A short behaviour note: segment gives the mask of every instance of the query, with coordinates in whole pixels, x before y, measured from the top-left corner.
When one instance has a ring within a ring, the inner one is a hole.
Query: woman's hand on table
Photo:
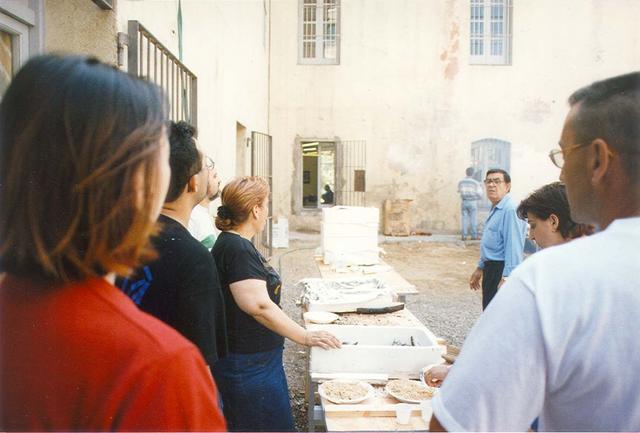
[[[328,332],[324,331],[306,331],[304,342],[304,345],[309,347],[316,346],[320,347],[324,349],[339,348],[341,347],[341,342],[332,334]]]

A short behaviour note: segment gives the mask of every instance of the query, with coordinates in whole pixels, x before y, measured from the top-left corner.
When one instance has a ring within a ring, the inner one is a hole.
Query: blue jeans
[[[291,431],[295,429],[282,357],[284,348],[280,347],[269,351],[249,354],[231,353],[217,362],[213,369],[214,378],[223,400],[223,411],[230,431],[276,431],[280,432]]]
[[[463,239],[468,237],[468,226],[471,225],[471,235],[474,239],[478,237],[477,228],[477,216],[478,202],[475,200],[462,200],[461,209],[461,215],[462,235]]]

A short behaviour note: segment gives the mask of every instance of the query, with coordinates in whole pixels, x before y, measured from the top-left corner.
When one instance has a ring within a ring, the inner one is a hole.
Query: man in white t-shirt
[[[637,319],[640,308],[640,137],[640,73],[633,73],[598,82],[577,91],[569,99],[570,109],[561,135],[560,148],[549,153],[552,161],[562,169],[560,177],[566,184],[572,219],[582,223],[598,224],[602,232],[536,253],[517,268],[482,315],[467,338],[460,355],[434,400],[430,431],[525,431],[538,416],[540,430],[569,431],[640,431],[640,326]]]
[[[209,212],[209,206],[212,201],[218,198],[220,189],[220,181],[218,178],[218,174],[213,161],[210,157],[205,156],[205,164],[208,171],[208,184],[207,195],[198,205],[194,207],[189,220],[188,229],[192,236],[202,243],[207,248],[211,250],[216,240],[216,230],[213,223],[213,219]]]

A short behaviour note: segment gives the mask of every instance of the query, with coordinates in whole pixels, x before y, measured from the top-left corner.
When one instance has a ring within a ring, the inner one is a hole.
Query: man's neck
[[[492,201],[491,204],[492,202],[492,207],[496,207],[498,203],[499,204],[506,196],[507,198],[508,193],[506,194],[498,200],[495,202]]]
[[[178,200],[170,203],[165,203],[162,208],[161,214],[170,218],[174,219],[186,228],[188,227],[190,216],[193,209],[193,206],[186,202],[182,202]]]
[[[623,201],[611,205],[602,207],[599,220],[599,226],[602,231],[615,220],[619,219],[636,217],[640,217],[640,203],[634,203],[630,201]]]

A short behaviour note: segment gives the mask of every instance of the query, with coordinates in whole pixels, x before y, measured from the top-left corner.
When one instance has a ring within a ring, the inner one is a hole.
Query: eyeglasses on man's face
[[[489,185],[496,185],[496,186],[504,182],[504,180],[499,178],[488,178],[484,180],[484,184],[488,186]]]
[[[584,145],[584,143],[580,143],[571,146],[567,146],[563,148],[558,148],[554,149],[549,152],[549,157],[554,165],[559,168],[562,169],[565,161],[565,157],[572,151]]]

